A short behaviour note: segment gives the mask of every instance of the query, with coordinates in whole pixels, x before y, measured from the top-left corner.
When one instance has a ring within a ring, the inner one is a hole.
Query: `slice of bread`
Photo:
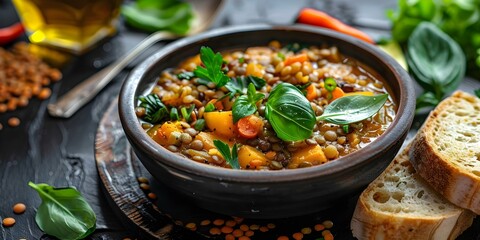
[[[474,96],[458,90],[449,97],[441,102],[430,114],[428,118],[414,139],[410,154],[412,163],[417,172],[437,191],[439,192],[447,199],[458,206],[468,209],[480,215],[480,99]]]
[[[412,239],[433,240],[454,239],[470,226],[475,216],[472,212],[458,207],[450,203],[427,184],[416,172],[410,162],[408,153],[410,145],[400,152],[381,175],[366,188],[359,197],[351,222],[351,228],[354,236],[361,240],[399,240]]]

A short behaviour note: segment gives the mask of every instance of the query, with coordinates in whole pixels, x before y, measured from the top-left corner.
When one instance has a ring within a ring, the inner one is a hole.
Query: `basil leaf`
[[[140,102],[141,102],[139,106],[145,108],[146,111],[145,114],[144,120],[149,122],[152,123],[156,123],[160,121],[169,116],[169,111],[156,94],[153,93],[146,96],[140,96],[139,98]]]
[[[288,83],[279,83],[271,92],[266,103],[265,116],[272,126],[278,137],[285,141],[295,141],[307,139],[311,136],[315,122],[316,124],[315,114],[309,102],[302,93],[302,92],[293,85]]]
[[[202,46],[200,50],[200,57],[202,62],[205,67],[199,66],[193,71],[196,77],[211,81],[211,82],[215,83],[217,87],[221,87],[231,80],[222,70],[222,66],[224,62],[221,53],[214,53],[211,48]]]
[[[427,22],[423,22],[415,29],[408,41],[407,54],[407,62],[412,74],[420,85],[427,91],[432,92],[439,101],[446,95],[450,93],[458,87],[464,77],[466,69],[466,61],[464,53],[457,43],[433,24]]]
[[[245,94],[247,90],[249,84],[252,83],[255,87],[257,90],[262,88],[262,87],[266,85],[266,81],[264,79],[254,76],[248,75],[250,76],[243,76],[235,78],[232,78],[225,86],[228,90],[234,94]]]
[[[173,33],[182,35],[187,33],[190,28],[190,23],[194,16],[190,4],[175,0],[162,1],[152,0],[139,0],[134,3],[122,6],[121,12],[124,17],[127,24],[135,28],[149,32],[153,32],[161,30],[173,32]]]
[[[250,83],[248,87],[247,95],[243,95],[237,98],[234,103],[232,107],[233,122],[235,123],[240,119],[244,117],[248,116],[256,112],[257,108],[256,103],[265,97],[265,95],[260,93],[257,93],[255,87],[253,83]]]
[[[225,159],[228,164],[234,169],[240,169],[240,166],[238,160],[238,150],[236,142],[233,146],[232,151],[231,153],[229,148],[228,144],[227,144],[220,140],[213,140],[214,144],[217,149]]]
[[[416,103],[416,110],[427,107],[432,107],[436,106],[439,102],[439,101],[432,92],[426,92],[417,98]]]
[[[371,96],[357,95],[345,96],[337,99],[330,103],[324,110],[323,114],[315,119],[321,120],[340,125],[344,125],[352,123],[361,121],[373,115],[379,111],[383,106],[388,98],[388,94],[383,94],[379,95]]]
[[[95,230],[96,224],[96,216],[92,209],[86,201],[76,189],[72,188],[55,188],[46,184],[35,184],[29,181],[29,186],[36,190],[42,200],[42,202],[37,211],[35,219],[37,224],[41,230],[48,234],[56,237],[60,239],[82,239],[88,236]]]
[[[475,95],[479,98],[480,98],[480,89],[475,89],[477,90],[474,90]]]

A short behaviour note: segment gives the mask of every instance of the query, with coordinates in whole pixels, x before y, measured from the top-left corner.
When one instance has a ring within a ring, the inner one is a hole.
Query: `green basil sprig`
[[[313,132],[313,128],[317,121],[325,121],[340,125],[344,125],[364,120],[378,112],[383,106],[388,98],[387,94],[376,95],[374,96],[354,95],[341,97],[332,102],[325,108],[324,113],[320,116],[316,117],[310,103],[301,92],[300,90],[293,85],[288,83],[279,83],[272,91],[267,101],[265,113],[268,120],[272,126],[278,137],[285,141],[297,141],[309,138]]]
[[[55,188],[46,184],[35,184],[29,181],[29,186],[36,190],[42,200],[42,202],[37,211],[35,219],[37,224],[41,230],[48,234],[56,237],[60,239],[83,239],[95,231],[96,223],[96,217],[94,212],[86,201],[76,189],[70,187],[68,188]]]
[[[247,93],[248,94],[239,96],[235,101],[232,107],[233,122],[235,123],[236,122],[240,119],[244,117],[248,116],[256,112],[257,108],[256,103],[265,97],[265,95],[260,93],[257,93],[255,87],[253,83],[250,83],[248,87]]]
[[[220,140],[215,140],[213,141],[215,146],[224,158],[229,165],[234,169],[240,169],[240,166],[238,160],[238,148],[236,142],[233,146],[231,152],[229,146],[229,145]]]
[[[298,88],[291,84],[287,83],[280,83],[272,89],[266,104],[265,115],[279,138],[286,141],[292,141],[303,140],[311,136],[313,128],[315,124],[315,114],[309,102]]]
[[[225,86],[233,95],[238,94],[245,94],[249,85],[252,84],[254,85],[255,89],[260,89],[264,86],[266,85],[266,81],[264,79],[257,77],[249,75],[250,76],[244,76],[233,78],[230,79],[232,80],[228,82]]]
[[[321,120],[340,125],[344,125],[356,122],[361,121],[370,117],[379,111],[383,106],[388,98],[388,94],[382,94],[373,96],[357,95],[345,96],[337,99],[329,104],[324,110],[323,114],[315,119],[319,122]]]
[[[435,106],[442,98],[456,89],[464,78],[466,69],[466,61],[464,53],[457,43],[433,24],[428,22],[423,22],[416,28],[408,40],[407,55],[407,62],[410,70],[417,81],[424,89],[427,96],[421,96],[417,101],[417,108],[425,106]],[[436,98],[432,99],[432,94]]]
[[[219,53],[214,53],[211,48],[202,46],[200,50],[200,58],[202,62],[205,67],[199,66],[193,71],[196,77],[215,83],[217,87],[221,87],[231,80],[222,70],[222,66],[224,61],[222,55]]]

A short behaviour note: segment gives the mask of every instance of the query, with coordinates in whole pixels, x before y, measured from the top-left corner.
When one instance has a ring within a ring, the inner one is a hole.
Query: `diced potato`
[[[246,75],[248,76],[250,75],[258,77],[263,77],[265,70],[264,72],[264,68],[261,64],[255,63],[249,63],[247,66],[246,71]]]
[[[260,151],[253,147],[246,145],[242,145],[238,150],[238,158],[241,169],[256,169],[262,166],[267,166],[270,162],[265,155]]]
[[[236,134],[236,130],[233,121],[232,111],[214,111],[212,112],[205,112],[203,115],[207,128],[213,132],[213,133],[221,135],[227,138],[232,138]]]
[[[318,165],[327,162],[327,159],[322,149],[319,145],[310,145],[306,147],[295,151],[292,155],[291,160],[288,165],[287,168],[298,168],[301,163],[306,162],[311,164],[312,165]]]
[[[231,147],[233,146],[233,142],[228,140],[221,136],[215,135],[214,133],[208,132],[200,132],[195,136],[195,140],[200,140],[203,144],[203,148],[207,150],[213,149],[217,148],[214,145],[213,140],[220,140],[226,143]]]
[[[159,127],[156,132],[152,137],[156,142],[164,146],[171,145],[178,143],[181,131],[183,133],[183,129],[180,122],[176,121],[177,122],[166,122]]]

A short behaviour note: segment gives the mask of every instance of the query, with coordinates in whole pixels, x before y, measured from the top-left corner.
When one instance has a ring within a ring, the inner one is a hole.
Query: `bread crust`
[[[443,153],[435,142],[435,137],[450,137],[441,135],[434,137],[433,131],[438,130],[439,126],[442,122],[442,115],[459,107],[459,104],[472,104],[480,107],[480,100],[469,94],[459,91],[457,91],[450,97],[441,102],[434,111],[432,111],[422,127],[417,134],[410,150],[410,160],[416,170],[433,188],[444,196],[448,200],[456,205],[470,210],[480,215],[480,176],[475,175],[465,167],[453,162],[457,156]],[[480,146],[480,142],[477,148],[473,151],[477,151]]]
[[[407,145],[395,158],[381,175],[375,180],[363,191],[358,200],[351,222],[351,227],[353,235],[360,240],[403,240],[407,239],[438,240],[453,240],[458,236],[472,224],[475,214],[470,211],[463,209],[457,207],[445,200],[438,194],[432,194],[432,201],[444,202],[452,209],[433,214],[421,214],[414,210],[411,214],[400,214],[396,212],[379,210],[372,205],[382,205],[373,199],[371,193],[378,191],[378,184],[383,184],[387,179],[388,173],[392,173],[396,169],[411,169],[412,180],[417,182],[416,186],[423,186],[417,190],[426,190],[432,188],[418,176],[408,160],[410,145]],[[418,208],[429,207],[425,205],[419,205]],[[429,190],[433,193],[435,191]]]

